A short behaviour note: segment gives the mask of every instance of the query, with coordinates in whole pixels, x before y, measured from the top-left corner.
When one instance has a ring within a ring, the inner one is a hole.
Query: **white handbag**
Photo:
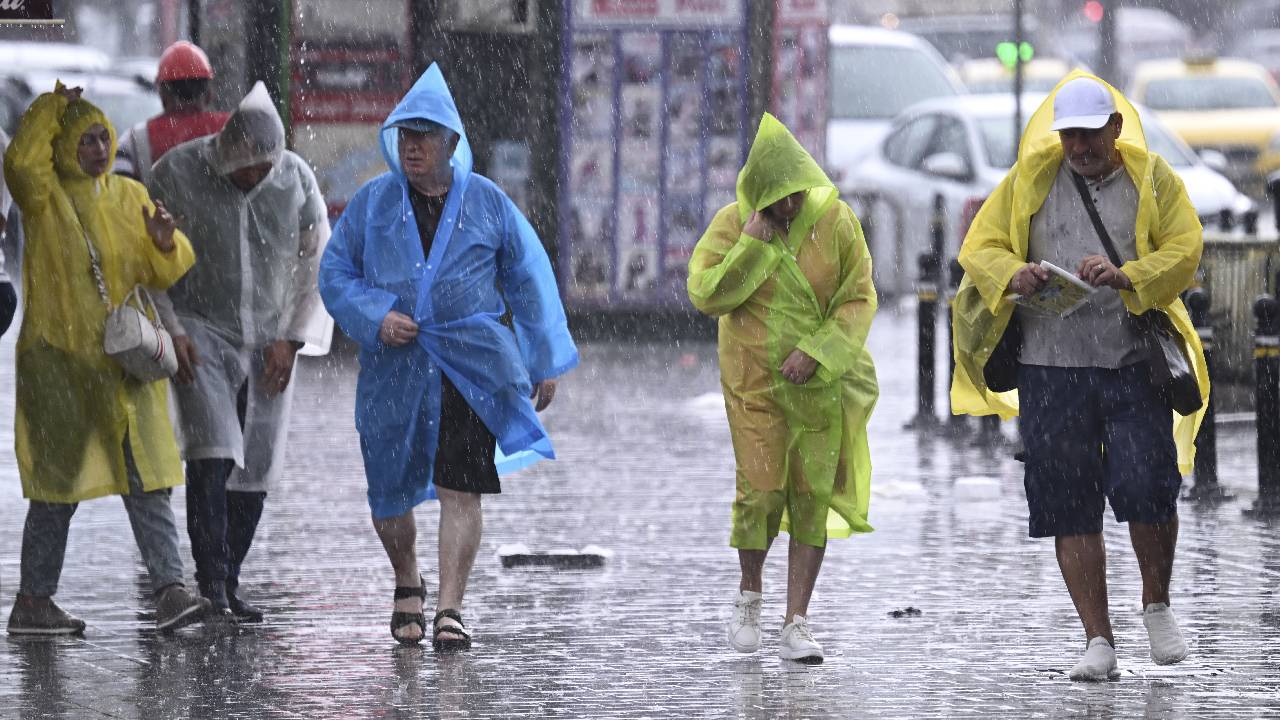
[[[82,228],[99,294],[108,310],[104,328],[104,352],[123,367],[132,378],[145,383],[170,378],[177,372],[178,363],[171,336],[161,325],[151,297],[142,285],[137,285],[119,306],[113,306],[108,295],[98,255],[87,233]],[[145,312],[148,305],[155,320],[151,320]]]

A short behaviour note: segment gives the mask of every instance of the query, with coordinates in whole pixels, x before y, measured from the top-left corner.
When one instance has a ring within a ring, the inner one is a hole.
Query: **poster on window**
[[[572,129],[575,136],[584,137],[609,137],[613,130],[613,102],[614,56],[612,39],[606,34],[594,33],[578,36],[574,39],[571,76]]]
[[[613,272],[613,250],[611,221],[614,209],[611,204],[578,199],[570,211],[570,218],[567,238],[573,250],[569,273],[568,291],[569,295],[593,302],[606,302],[611,291]]]
[[[828,26],[825,0],[780,0],[775,17],[773,49],[774,56],[772,90],[770,109],[820,164],[824,162],[826,141],[828,72],[827,67],[827,44]]]

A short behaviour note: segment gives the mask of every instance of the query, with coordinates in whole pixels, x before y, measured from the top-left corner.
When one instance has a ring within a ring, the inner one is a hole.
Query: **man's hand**
[[[156,210],[154,214],[149,213],[145,204],[141,209],[147,233],[151,237],[156,248],[164,253],[172,252],[176,246],[173,238],[176,227],[176,222],[164,207],[163,202],[155,201]]]
[[[289,384],[292,374],[297,351],[301,348],[301,343],[287,340],[277,340],[267,346],[264,350],[265,369],[263,375],[263,384],[268,397],[273,397],[283,392]]]
[[[762,212],[756,211],[751,216],[743,228],[742,232],[747,235],[765,242],[769,242],[777,229],[774,223]]]
[[[408,316],[393,310],[387,313],[382,322],[379,332],[379,339],[385,344],[392,347],[401,347],[415,340],[419,329],[417,324]]]
[[[172,337],[176,356],[178,360],[178,369],[174,379],[179,385],[189,385],[194,382],[196,367],[201,364],[199,360],[195,343],[188,334]]]
[[[1094,287],[1109,287],[1119,290],[1132,290],[1133,286],[1128,277],[1118,268],[1113,265],[1107,257],[1099,255],[1091,255],[1083,259],[1078,266],[1077,276]]]
[[[1035,263],[1027,263],[1014,274],[1008,286],[1010,290],[1024,297],[1029,297],[1042,288],[1049,279],[1049,271]]]
[[[553,379],[548,379],[535,384],[530,397],[535,403],[535,410],[540,412],[550,405],[555,396],[557,385],[557,381]]]
[[[818,362],[802,350],[794,349],[785,360],[780,369],[780,373],[789,381],[797,385],[805,384],[812,378],[818,366]]]

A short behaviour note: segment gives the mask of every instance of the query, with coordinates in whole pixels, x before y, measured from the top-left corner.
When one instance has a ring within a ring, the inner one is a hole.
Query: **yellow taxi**
[[[1224,58],[1197,58],[1141,62],[1134,71],[1127,97],[1156,111],[1167,126],[1198,151],[1214,150],[1224,157],[1219,158],[1210,153],[1201,153],[1211,165],[1226,163],[1226,168],[1219,168],[1244,191],[1255,196],[1261,195],[1266,175],[1280,168],[1280,88],[1262,65],[1242,59]]]

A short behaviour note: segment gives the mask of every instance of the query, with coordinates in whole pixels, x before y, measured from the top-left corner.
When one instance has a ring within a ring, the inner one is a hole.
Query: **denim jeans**
[[[171,584],[182,584],[183,568],[179,547],[177,529],[170,503],[170,491],[166,489],[144,492],[126,436],[123,448],[129,481],[129,494],[122,496],[136,542],[149,573],[153,590],[157,592]],[[24,526],[22,548],[19,592],[30,597],[43,598],[51,597],[56,593],[62,570],[71,519],[79,503],[50,503],[31,501]]]
[[[241,566],[251,546],[262,511],[266,493],[229,491],[225,487],[235,463],[229,459],[203,459],[187,461],[187,526],[195,562],[197,583],[201,594],[220,606],[226,606],[227,596],[235,593]]]

